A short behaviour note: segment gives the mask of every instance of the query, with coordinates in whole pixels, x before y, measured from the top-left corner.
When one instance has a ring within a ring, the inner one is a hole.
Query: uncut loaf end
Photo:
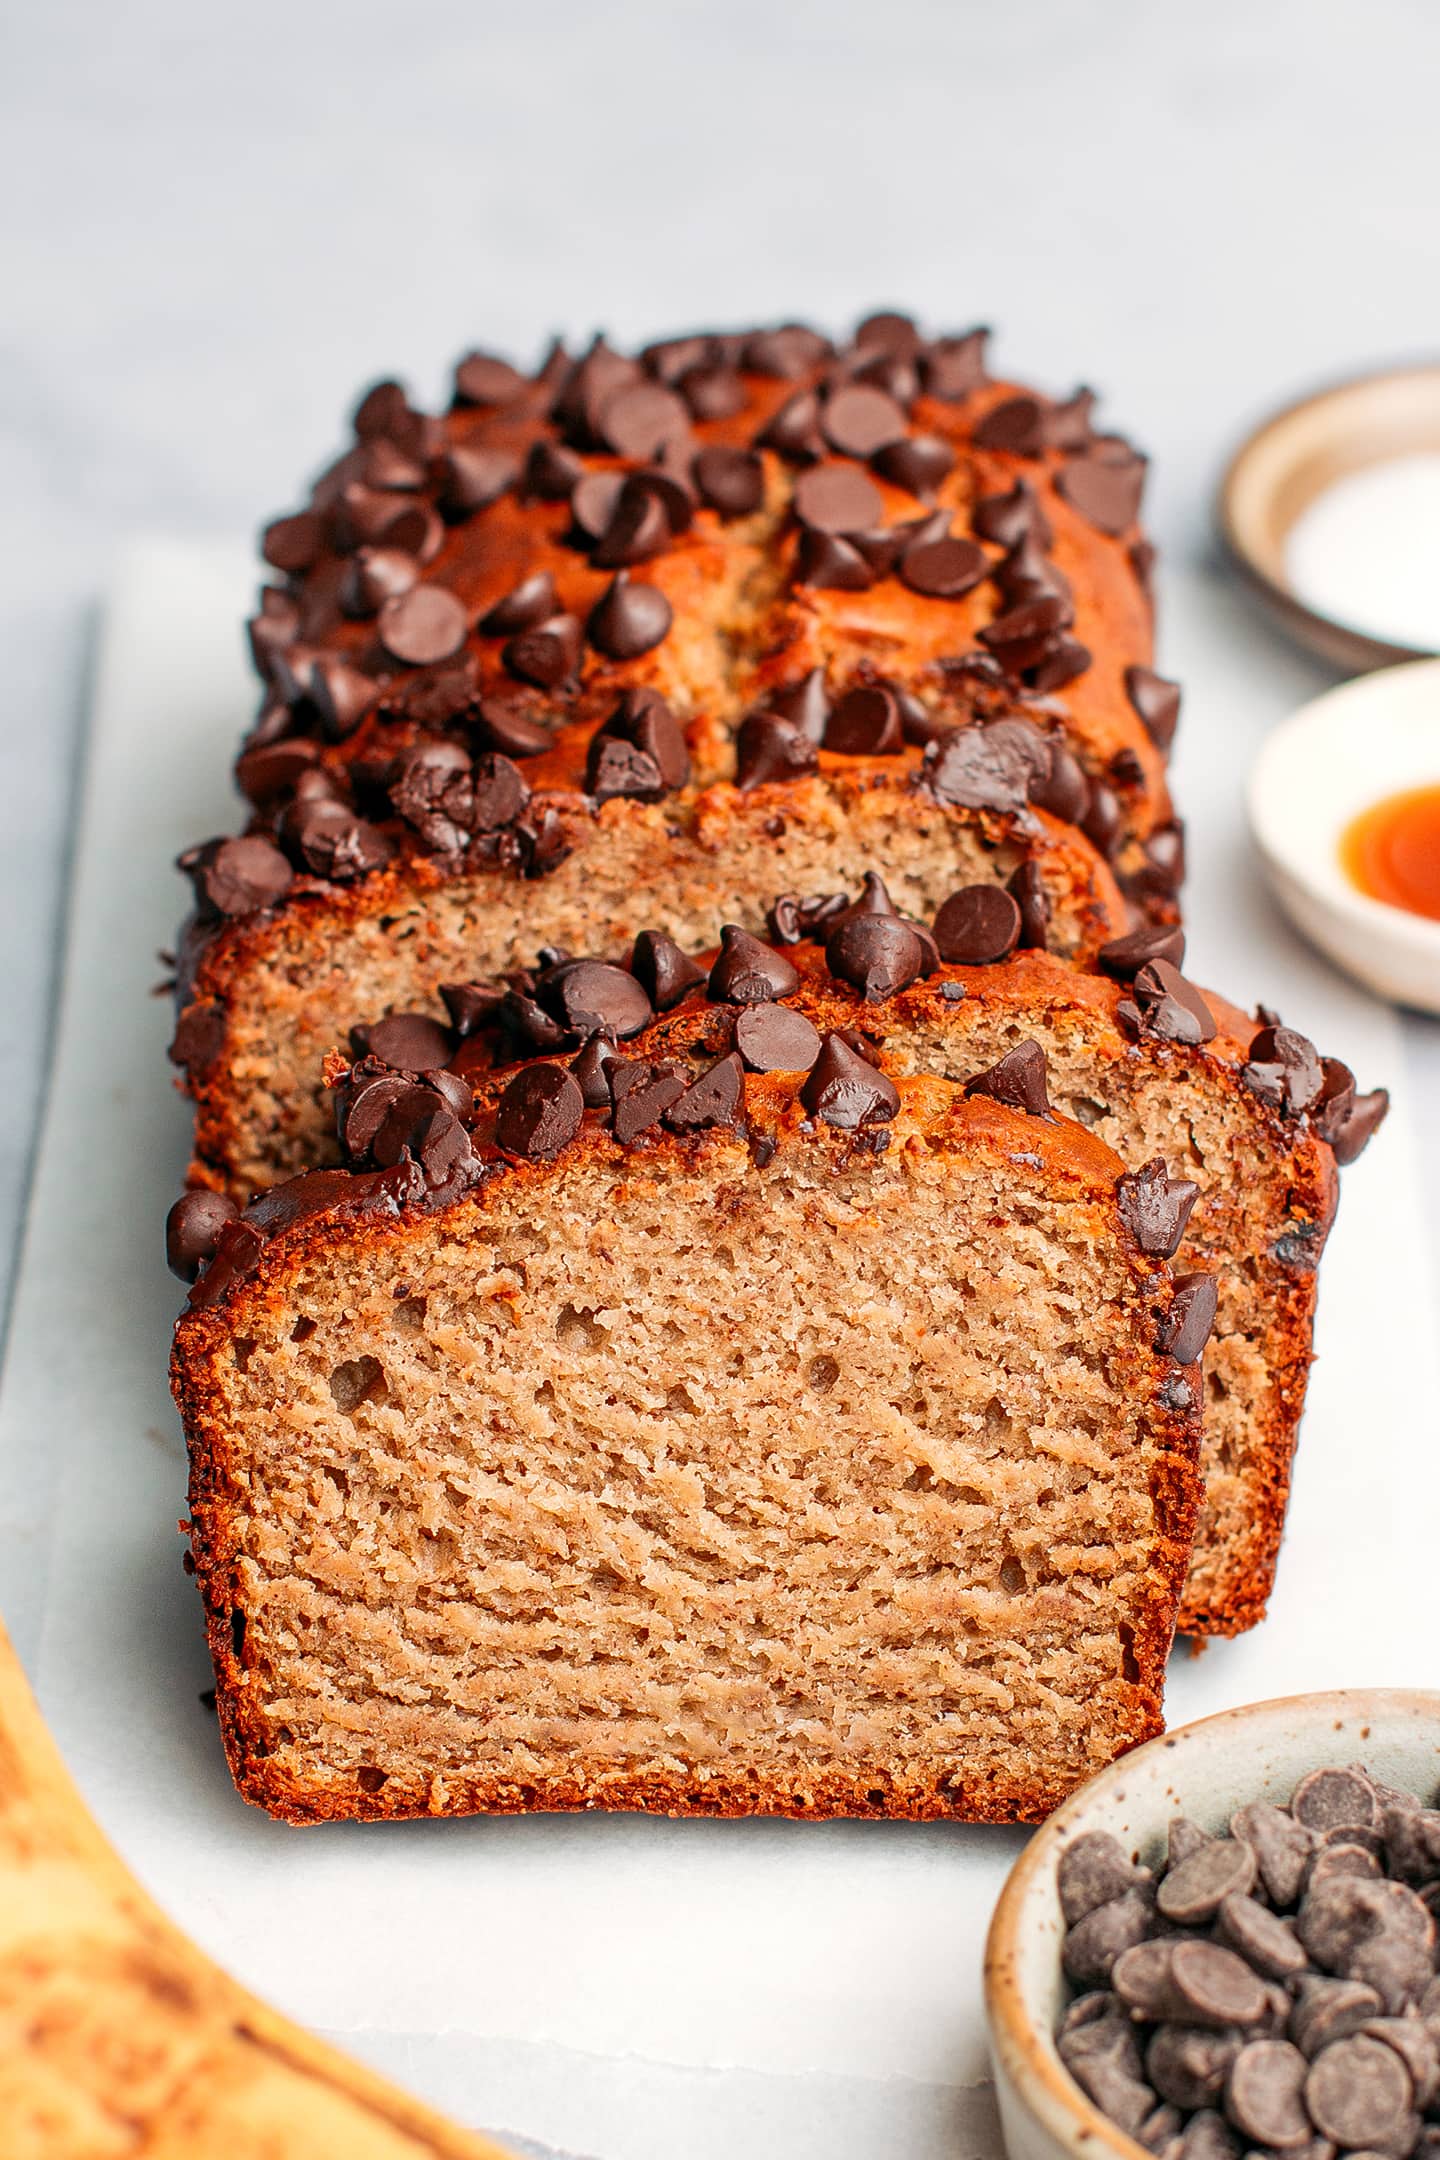
[[[620,1094],[609,1112],[586,1111],[580,1081],[546,1060],[521,1069],[487,1123],[387,1172],[311,1172],[230,1221],[177,1329],[173,1371],[191,1454],[192,1551],[206,1604],[225,1746],[243,1794],[288,1820],[594,1807],[709,1813],[1037,1819],[1096,1767],[1161,1728],[1161,1687],[1199,1501],[1196,1391],[1170,1351],[1185,1315],[1166,1267],[1194,1193],[1153,1166],[1137,1178],[1084,1129],[936,1078],[890,1080],[833,1035],[810,1074],[746,1075],[732,1053],[690,1083]]]

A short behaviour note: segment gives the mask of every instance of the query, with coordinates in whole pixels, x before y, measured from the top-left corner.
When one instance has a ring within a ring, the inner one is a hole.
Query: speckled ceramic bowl
[[[1062,1848],[1083,1831],[1108,1830],[1148,1865],[1163,1860],[1169,1820],[1182,1812],[1213,1832],[1225,1828],[1234,1809],[1249,1801],[1285,1802],[1302,1775],[1313,1767],[1361,1761],[1386,1781],[1431,1798],[1440,1782],[1440,1693],[1376,1689],[1317,1694],[1255,1704],[1186,1726],[1142,1747],[1087,1783],[1036,1833],[1007,1880],[991,1925],[985,1960],[985,1992],[999,2104],[1010,2160],[1147,2160],[1143,2148],[1111,2125],[1070,2079],[1051,2037],[1068,1990],[1059,1965],[1063,1927],[1057,1889],[1057,1862]]]

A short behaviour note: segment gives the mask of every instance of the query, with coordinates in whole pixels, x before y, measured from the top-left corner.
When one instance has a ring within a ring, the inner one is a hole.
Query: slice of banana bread
[[[1199,1498],[1195,1364],[1207,1300],[1168,1272],[1195,1189],[1154,1164],[1132,1176],[1101,1139],[1043,1110],[1043,1057],[1020,1055],[1041,1096],[1015,1109],[1008,1074],[892,1080],[832,1032],[807,1073],[751,1073],[731,1050],[700,1071],[623,1061],[595,1110],[593,1079],[550,1060],[521,1067],[468,1133],[437,1090],[412,1154],[387,1170],[314,1172],[279,1188],[221,1229],[177,1331],[173,1375],[191,1452],[191,1548],[208,1615],[225,1746],[244,1796],[290,1820],[565,1808],[1035,1820],[1097,1766],[1160,1729],[1162,1684]]]
[[[1054,948],[1083,956],[1123,928],[1116,879],[1134,908],[1172,916],[1184,856],[1164,777],[1179,691],[1153,672],[1147,550],[1136,521],[1145,461],[1117,436],[1096,431],[1089,394],[1058,403],[987,378],[981,336],[933,341],[893,316],[872,319],[842,348],[803,331],[676,339],[629,360],[599,343],[577,361],[554,354],[535,378],[473,354],[458,370],[450,412],[422,416],[392,383],[364,398],[352,448],[319,480],[308,508],[268,528],[264,552],[278,576],[251,629],[266,700],[237,772],[254,809],[250,831],[187,852],[197,910],[180,943],[175,1057],[198,1101],[197,1177],[242,1194],[312,1161],[320,1128],[318,1061],[355,1008],[420,1003],[461,966],[512,968],[546,944],[616,948],[647,922],[693,944],[713,940],[754,893],[852,883],[878,863],[908,906],[932,908],[960,880],[1004,879],[1034,858],[1054,903]]]

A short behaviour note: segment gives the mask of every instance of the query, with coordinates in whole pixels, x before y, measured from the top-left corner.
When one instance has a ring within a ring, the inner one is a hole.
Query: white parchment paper
[[[56,1062],[0,1402],[0,1603],[60,1744],[104,1828],[179,1923],[248,1983],[467,2120],[603,2160],[713,2160],[742,2148],[760,2160],[928,2160],[1000,2150],[987,2091],[978,1970],[984,1925],[1021,1834],[950,1826],[731,1824],[568,1818],[287,1830],[238,1802],[198,1693],[209,1679],[196,1598],[180,1567],[184,1456],[164,1370],[177,1287],[164,1271],[159,1228],[186,1156],[186,1109],[167,1084],[167,1004],[148,996],[185,896],[169,865],[180,845],[234,823],[227,764],[251,703],[237,626],[253,582],[249,556],[148,542],[131,550],[114,585],[98,669]],[[1403,1086],[1389,1125],[1348,1177],[1325,1263],[1320,1348],[1273,1617],[1250,1638],[1174,1662],[1169,1703],[1174,1721],[1261,1696],[1350,1683],[1433,1684],[1433,1559],[1440,1502],[1435,1315]],[[1362,1085],[1403,1081],[1395,1018],[1294,941],[1263,894],[1240,819],[1242,778],[1266,725],[1316,686],[1221,589],[1196,576],[1168,586],[1164,660],[1188,685],[1176,790],[1192,829],[1189,971],[1243,1003],[1263,998],[1357,1069]]]

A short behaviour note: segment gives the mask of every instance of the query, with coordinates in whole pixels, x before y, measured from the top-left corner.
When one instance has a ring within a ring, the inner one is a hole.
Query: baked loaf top
[[[267,696],[236,770],[257,815],[247,844],[211,842],[186,857],[203,909],[220,918],[281,906],[292,886],[355,882],[398,856],[501,863],[540,876],[577,842],[569,811],[626,797],[649,803],[718,781],[772,786],[809,772],[905,774],[940,801],[1013,813],[1034,805],[1083,828],[1143,906],[1171,907],[1183,864],[1163,772],[1179,693],[1151,671],[1150,551],[1136,522],[1146,461],[1118,436],[1097,431],[1088,390],[1061,404],[986,376],[983,333],[926,341],[905,317],[878,315],[840,348],[804,329],[673,339],[626,359],[598,339],[578,361],[556,348],[533,377],[479,353],[459,363],[449,412],[421,415],[394,382],[377,385],[356,408],[356,442],[317,482],[308,507],[267,527],[263,551],[282,581],[267,588],[250,633]]]

